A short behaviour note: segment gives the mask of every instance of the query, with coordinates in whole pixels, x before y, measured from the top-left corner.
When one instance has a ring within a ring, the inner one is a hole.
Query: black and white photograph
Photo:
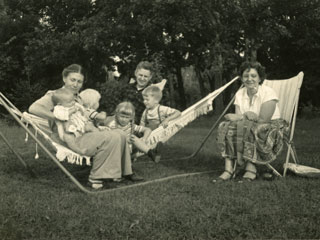
[[[286,239],[320,239],[320,0],[0,0],[0,240],[202,240],[261,239],[273,240]]]

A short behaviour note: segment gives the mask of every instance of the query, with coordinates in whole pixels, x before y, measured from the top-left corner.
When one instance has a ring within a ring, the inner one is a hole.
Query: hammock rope
[[[226,84],[212,92],[182,112],[180,117],[172,121],[170,121],[168,127],[164,128],[161,126],[156,129],[152,131],[146,143],[153,149],[159,141],[166,142],[180,130],[186,126],[186,125],[200,116],[206,114],[212,110],[212,104],[214,99],[229,86],[239,78],[237,76],[230,81]],[[52,140],[46,132],[50,132],[51,131],[47,120],[31,114],[24,112],[22,115],[23,120],[28,123],[32,125],[35,130],[37,135],[38,131],[42,135],[55,147],[56,151],[56,156],[59,161],[64,161],[66,158],[68,163],[80,165],[84,163],[91,166],[90,157],[81,155],[72,151],[68,148]],[[36,143],[36,156],[38,159],[38,144]],[[137,157],[144,155],[144,153],[138,153]]]
[[[39,158],[38,149],[38,144],[58,166],[81,191],[91,194],[116,191],[122,189],[127,189],[135,187],[147,185],[153,183],[161,182],[177,178],[212,173],[218,170],[187,173],[170,176],[158,179],[151,180],[135,184],[123,186],[116,188],[108,189],[97,192],[89,190],[82,185],[60,162],[66,160],[71,163],[81,165],[85,161],[86,165],[91,165],[90,157],[86,156],[83,156],[72,151],[66,147],[56,142],[49,136],[51,132],[48,121],[44,119],[28,113],[27,112],[21,113],[0,91],[0,102],[26,132],[25,141],[28,141],[29,134],[36,143],[36,152],[35,159]],[[236,77],[220,88],[216,90],[187,109],[183,111],[181,117],[171,122],[165,130],[161,127],[154,130],[149,138],[149,144],[155,145],[157,141],[166,141],[170,138],[186,125],[198,117],[207,113],[212,110],[212,101],[223,91],[239,77]],[[51,153],[38,138],[38,134],[41,135],[56,148],[56,157]],[[27,164],[11,146],[8,142],[7,144],[9,147],[34,177],[35,175],[31,168]],[[35,129],[35,134],[30,131],[28,127],[30,125]],[[2,137],[6,143],[6,140],[0,131]]]

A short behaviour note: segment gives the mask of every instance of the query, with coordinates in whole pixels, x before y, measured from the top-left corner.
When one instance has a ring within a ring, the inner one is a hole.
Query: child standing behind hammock
[[[107,118],[105,125],[111,129],[120,129],[127,133],[129,143],[133,144],[134,147],[140,151],[145,153],[155,162],[159,162],[161,157],[160,152],[162,147],[162,143],[158,143],[154,149],[151,149],[146,143],[146,141],[149,136],[152,130],[146,127],[134,124],[135,112],[134,105],[130,102],[123,102],[118,104],[116,108],[115,115]],[[140,139],[135,135],[140,133],[144,135]]]
[[[144,89],[142,93],[146,109],[144,111],[141,118],[140,123],[141,126],[145,126],[152,129],[153,130],[160,126],[160,125],[166,128],[171,120],[173,120],[181,116],[181,112],[178,110],[165,106],[159,104],[162,98],[162,92],[160,88],[154,85],[148,87]]]

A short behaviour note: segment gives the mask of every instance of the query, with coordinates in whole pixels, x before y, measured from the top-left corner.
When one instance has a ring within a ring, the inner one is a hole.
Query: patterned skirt
[[[266,123],[259,123],[247,120],[229,121],[219,123],[217,139],[219,150],[221,151],[222,157],[232,159],[237,159],[237,153],[242,154],[242,160],[238,159],[240,165],[242,165],[243,161],[249,161],[260,164],[266,164],[275,160],[282,150],[284,141],[288,139],[289,129],[288,123],[282,119],[276,119]]]

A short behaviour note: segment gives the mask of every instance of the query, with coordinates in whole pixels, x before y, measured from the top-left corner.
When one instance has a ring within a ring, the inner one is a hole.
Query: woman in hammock
[[[64,134],[63,138],[67,144],[73,151],[78,152],[80,149],[85,151],[85,155],[94,157],[93,158],[92,168],[89,177],[89,185],[94,189],[101,189],[103,186],[103,179],[112,179],[116,180],[124,177],[132,181],[139,181],[144,179],[132,173],[131,159],[129,147],[126,140],[126,135],[121,130],[114,130],[112,131],[101,131],[89,132],[77,137],[70,134]],[[81,66],[76,64],[72,64],[64,69],[62,73],[63,81],[64,83],[63,88],[69,89],[73,93],[80,104],[81,104],[81,100],[78,94],[83,84],[84,78],[83,70]],[[29,107],[29,112],[47,119],[52,123],[56,120],[53,112],[54,104],[52,100],[52,96],[56,90],[49,91]],[[57,132],[54,127],[52,131]]]
[[[235,98],[235,114],[227,114],[225,117],[226,121],[222,122],[219,126],[217,139],[219,148],[225,161],[225,171],[217,178],[212,181],[216,182],[229,180],[233,177],[236,165],[244,166],[245,172],[243,176],[243,180],[251,181],[256,179],[257,175],[256,163],[265,164],[272,162],[282,149],[283,143],[283,133],[286,133],[287,128],[287,124],[284,120],[280,119],[280,113],[278,105],[278,97],[273,89],[262,84],[265,78],[265,68],[258,62],[244,62],[240,67],[240,75],[244,87],[237,92]]]

